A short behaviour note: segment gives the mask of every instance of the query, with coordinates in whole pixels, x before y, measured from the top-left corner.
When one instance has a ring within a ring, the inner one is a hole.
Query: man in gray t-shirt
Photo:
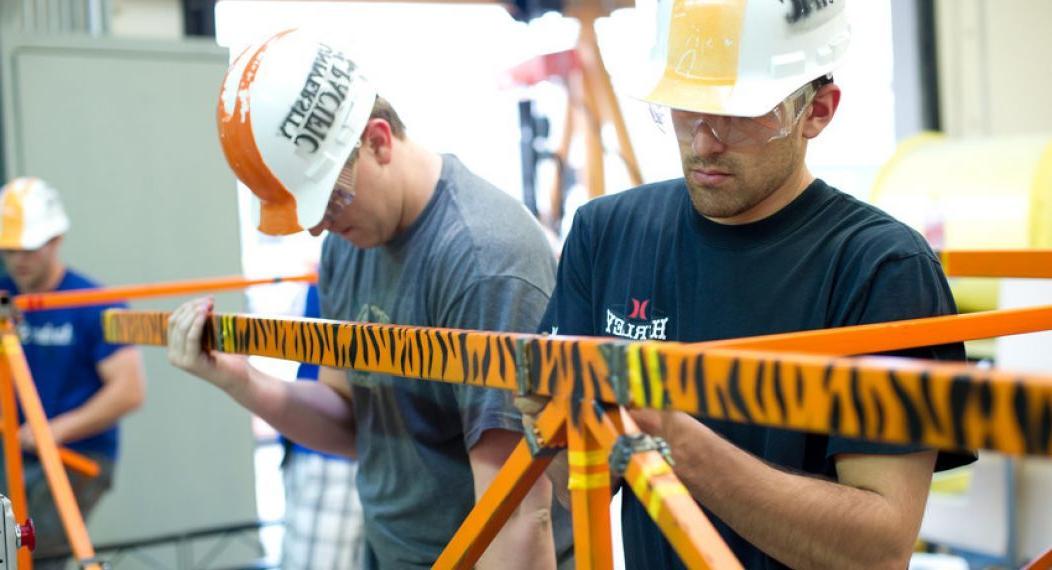
[[[319,283],[323,318],[442,327],[530,332],[535,330],[554,283],[554,259],[541,230],[523,206],[468,171],[455,157],[438,155],[408,138],[400,118],[343,53],[296,32],[283,32],[245,51],[230,67],[220,98],[220,139],[231,167],[261,201],[260,230],[278,235],[308,229],[314,236],[329,231],[323,247]],[[205,298],[185,304],[171,315],[168,333],[170,362],[216,385],[293,440],[317,450],[359,457],[358,485],[365,518],[365,568],[414,568],[431,566],[521,438],[521,424],[508,392],[320,368],[318,383],[285,383],[250,367],[242,356],[200,351],[200,335],[213,301]],[[552,522],[550,482],[541,477],[480,560],[479,568],[554,568],[557,542],[565,560],[569,550],[569,526]]]
[[[541,230],[523,206],[467,170],[456,157],[442,156],[441,173],[428,204],[415,220],[382,246],[363,250],[342,237],[329,234],[324,243],[318,280],[323,318],[434,327],[533,332],[547,302],[554,280],[554,261]],[[358,487],[366,519],[367,554],[382,568],[429,564],[438,555],[475,501],[470,452],[489,430],[521,432],[520,416],[512,406],[508,392],[434,382],[409,381],[384,375],[347,371],[357,433],[356,449],[360,464]]]

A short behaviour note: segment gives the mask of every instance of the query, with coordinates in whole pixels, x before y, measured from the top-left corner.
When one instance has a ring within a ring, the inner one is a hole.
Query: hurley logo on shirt
[[[635,340],[667,340],[667,326],[670,318],[660,311],[650,306],[650,299],[642,300],[631,298],[631,305],[615,305],[607,308],[605,333],[615,336]]]
[[[39,346],[71,346],[73,343],[73,324],[68,322],[57,326],[51,323],[44,323],[43,325],[34,327],[29,325],[23,321],[18,328],[22,343],[27,345],[32,344]]]

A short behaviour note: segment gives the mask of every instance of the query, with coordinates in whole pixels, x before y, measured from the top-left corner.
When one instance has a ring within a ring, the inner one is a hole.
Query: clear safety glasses
[[[689,144],[696,139],[701,129],[706,129],[711,136],[724,145],[735,148],[756,148],[775,140],[787,137],[792,131],[812,101],[816,93],[814,86],[809,83],[794,92],[765,115],[754,117],[725,116],[674,110],[675,121],[666,113],[654,115],[660,126],[667,120],[671,123],[679,141]]]
[[[328,202],[322,224],[330,224],[341,211],[352,203],[356,193],[357,169],[355,164],[359,156],[360,140],[345,163],[344,169],[349,171],[346,177],[342,174],[337,178],[337,183],[333,189]]]

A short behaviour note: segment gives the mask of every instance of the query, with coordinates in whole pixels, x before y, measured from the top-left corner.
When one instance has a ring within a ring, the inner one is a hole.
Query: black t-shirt
[[[653,184],[592,201],[578,211],[563,251],[555,289],[542,322],[540,331],[568,335],[611,336],[693,342],[898,320],[957,312],[938,260],[920,235],[885,213],[816,180],[799,197],[776,214],[755,223],[735,226],[716,224],[694,211],[683,179]],[[903,453],[921,448],[889,445],[706,419],[705,424],[739,447],[767,461],[792,470],[835,478],[834,455],[844,453]],[[621,518],[627,568],[683,568],[681,561],[626,485]],[[708,512],[714,524],[746,568],[782,568],[781,564],[765,555]],[[964,359],[963,345],[958,343],[895,353],[919,358]],[[974,461],[974,454],[940,454],[937,468],[948,468]]]

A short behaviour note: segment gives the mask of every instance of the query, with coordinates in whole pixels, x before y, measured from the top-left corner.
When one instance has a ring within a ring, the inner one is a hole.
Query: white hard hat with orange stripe
[[[31,177],[11,179],[0,191],[0,249],[13,250],[37,250],[53,238],[69,231],[70,223],[57,192],[42,179]]]
[[[376,90],[344,52],[316,39],[304,31],[286,30],[244,50],[228,69],[220,94],[217,118],[221,145],[227,160],[236,175],[260,200],[259,230],[272,236],[294,233],[321,221],[340,170],[355,148],[367,123],[377,96]]]
[[[845,9],[846,0],[657,0],[658,24],[655,46],[636,79],[641,99],[664,107],[705,114],[740,117],[759,117],[768,113],[804,85],[831,72],[843,59],[851,37]]]

